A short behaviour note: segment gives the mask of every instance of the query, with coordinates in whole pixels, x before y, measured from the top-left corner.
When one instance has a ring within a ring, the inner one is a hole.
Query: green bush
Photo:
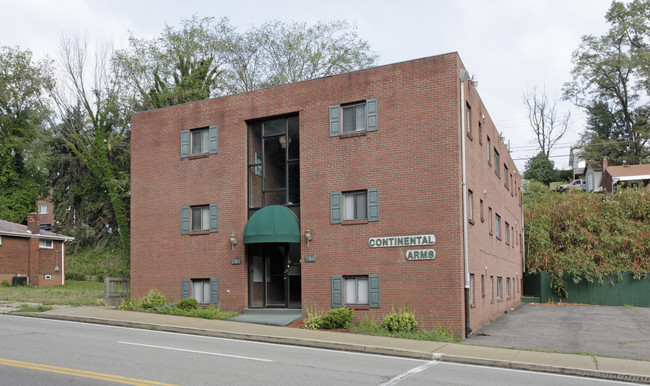
[[[140,300],[136,298],[132,298],[132,299],[122,301],[117,307],[120,310],[139,310],[141,307],[141,302]]]
[[[151,289],[147,295],[141,300],[141,308],[144,310],[153,310],[157,307],[163,306],[163,305],[167,304],[167,299],[159,290],[155,289]]]
[[[307,316],[303,322],[302,327],[310,329],[318,329],[322,328],[322,323],[323,315],[315,309],[307,309]]]
[[[2,287],[11,287],[11,283],[7,280],[3,280],[1,284],[0,285]]]
[[[194,298],[186,298],[176,303],[176,308],[187,311],[188,310],[198,309],[199,305],[198,301]]]
[[[396,333],[417,331],[418,325],[414,313],[410,311],[405,307],[397,311],[393,309],[391,313],[387,314],[382,321],[380,325],[380,328],[390,332],[396,332]]]
[[[335,329],[344,328],[348,326],[352,323],[353,317],[353,310],[343,307],[340,308],[332,309],[322,318],[321,328],[328,329]]]

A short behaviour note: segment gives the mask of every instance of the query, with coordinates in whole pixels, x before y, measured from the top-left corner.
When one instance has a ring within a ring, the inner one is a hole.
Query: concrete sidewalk
[[[57,309],[41,313],[13,313],[15,315],[110,325],[217,337],[341,350],[433,360],[440,360],[444,361],[573,375],[650,384],[650,362],[597,356],[556,353],[476,346],[465,344],[420,341],[293,328],[227,321],[211,320],[119,310],[108,307],[77,307]]]

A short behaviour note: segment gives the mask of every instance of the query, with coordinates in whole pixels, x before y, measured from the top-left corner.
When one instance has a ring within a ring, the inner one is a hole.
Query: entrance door
[[[295,244],[275,243],[253,244],[248,246],[249,266],[249,307],[254,308],[300,308],[300,269],[299,248],[289,246]],[[291,256],[297,251],[297,259]]]

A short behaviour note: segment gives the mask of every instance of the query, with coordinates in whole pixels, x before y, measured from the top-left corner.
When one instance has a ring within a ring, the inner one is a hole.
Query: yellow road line
[[[133,385],[151,385],[174,386],[170,384],[140,379],[100,373],[67,368],[47,365],[0,358],[0,365],[10,366],[35,370],[62,374],[107,381],[118,383]]]

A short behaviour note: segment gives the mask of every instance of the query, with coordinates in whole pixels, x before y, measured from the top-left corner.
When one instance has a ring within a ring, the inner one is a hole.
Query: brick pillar
[[[29,213],[27,217],[27,226],[29,231],[33,234],[39,234],[40,232],[40,222],[38,214],[34,213]]]

